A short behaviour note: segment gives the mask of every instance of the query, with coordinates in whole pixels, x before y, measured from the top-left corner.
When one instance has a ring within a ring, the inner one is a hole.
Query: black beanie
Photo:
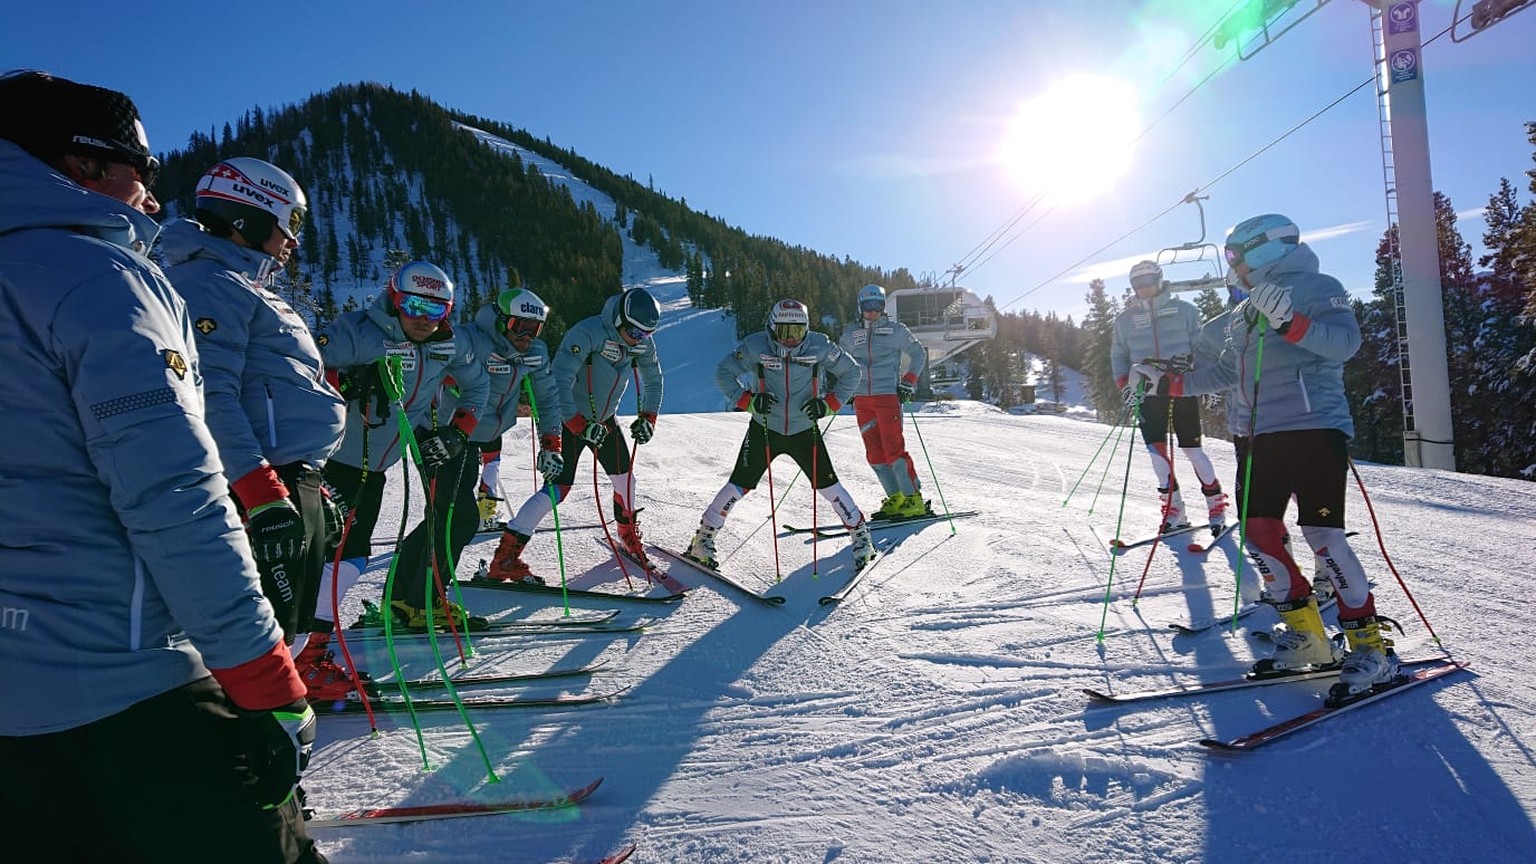
[[[118,91],[78,83],[35,70],[20,70],[0,76],[0,138],[12,141],[40,160],[53,164],[59,156],[67,154],[101,157],[138,164],[150,159],[151,155],[137,108],[128,96]]]

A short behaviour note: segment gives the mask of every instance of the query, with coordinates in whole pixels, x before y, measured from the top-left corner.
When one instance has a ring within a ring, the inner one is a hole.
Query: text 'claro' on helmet
[[[402,266],[391,275],[386,288],[392,310],[401,317],[440,321],[446,318],[453,307],[454,287],[451,278],[438,266],[426,261],[413,261]]]
[[[501,291],[494,300],[499,328],[510,338],[522,336],[538,337],[548,317],[548,306],[533,292],[525,288],[514,288]]]
[[[294,178],[271,163],[251,157],[235,157],[216,164],[199,179],[195,193],[195,217],[214,234],[220,236],[238,233],[250,247],[258,249],[265,245],[275,227],[289,240],[297,240],[307,215],[307,198]]]

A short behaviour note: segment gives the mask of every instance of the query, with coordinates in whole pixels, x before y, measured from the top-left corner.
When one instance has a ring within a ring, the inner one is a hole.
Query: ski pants
[[[838,482],[817,425],[797,433],[787,435],[769,430],[755,418],[750,422],[729,481],[744,491],[754,490],[775,456],[788,454],[813,483],[816,490],[824,489]]]
[[[906,474],[916,487],[917,478],[913,462],[905,447],[902,410],[899,396],[895,394],[859,395],[854,401],[855,415],[865,448],[867,462],[872,466],[891,465]]]
[[[1140,426],[1144,444],[1153,445],[1165,443],[1168,439],[1169,431],[1170,400],[1172,404],[1173,430],[1177,437],[1179,448],[1201,447],[1202,443],[1202,433],[1198,398],[1191,396],[1174,397],[1154,395],[1146,395],[1143,400],[1140,411]]]
[[[326,860],[306,833],[297,795],[277,809],[265,810],[251,797],[242,725],[221,688],[210,676],[142,701],[114,715],[66,731],[0,739],[0,828],[5,860],[33,864],[192,864],[215,861],[225,864],[325,864]]]
[[[422,479],[427,504],[424,517],[405,537],[398,547],[395,573],[387,603],[401,598],[416,608],[426,608],[426,597],[430,586],[435,590],[434,570],[444,587],[451,581],[458,556],[479,528],[479,516],[475,501],[476,483],[479,467],[479,454],[477,448],[465,447],[459,455],[435,471],[423,472]]]

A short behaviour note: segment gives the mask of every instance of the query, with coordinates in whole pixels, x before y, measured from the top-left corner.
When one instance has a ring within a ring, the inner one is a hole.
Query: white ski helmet
[[[525,288],[515,288],[501,291],[495,299],[498,327],[507,337],[522,336],[538,337],[548,316],[548,307],[534,292]]]
[[[391,275],[387,285],[387,292],[392,308],[397,315],[439,321],[447,317],[453,306],[454,287],[451,278],[439,267],[427,261],[412,261],[402,266]]]
[[[1225,243],[1225,254],[1228,265],[1234,267],[1244,263],[1252,273],[1256,273],[1274,264],[1290,254],[1300,244],[1300,232],[1298,226],[1287,217],[1277,214],[1262,214],[1242,221],[1229,231]],[[1262,275],[1256,277],[1250,276],[1250,282],[1264,281]]]
[[[641,333],[641,338],[655,331],[659,325],[660,309],[658,302],[644,288],[637,288],[626,289],[615,305],[614,315],[611,322],[615,329],[621,332],[628,328],[633,328]]]
[[[858,305],[861,312],[882,311],[886,308],[886,292],[882,286],[875,284],[867,284],[858,291]]]
[[[260,248],[269,240],[273,226],[290,240],[297,240],[307,214],[307,198],[292,176],[268,162],[251,157],[235,157],[216,164],[199,179],[195,194],[195,216],[215,234],[222,237],[236,231],[253,248]]]
[[[803,342],[809,331],[809,313],[805,305],[796,299],[783,299],[774,304],[769,311],[766,321],[766,327],[771,337],[778,343],[787,347],[794,347]]]
[[[1163,270],[1155,261],[1144,260],[1135,264],[1131,269],[1129,275],[1129,280],[1134,293],[1139,297],[1146,298],[1157,296],[1165,292],[1165,285],[1163,279]]]

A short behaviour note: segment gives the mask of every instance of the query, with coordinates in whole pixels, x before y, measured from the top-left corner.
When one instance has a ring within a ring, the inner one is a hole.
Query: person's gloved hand
[[[310,760],[316,733],[316,715],[305,699],[301,699],[279,708],[265,711],[250,711],[236,706],[234,710],[241,721],[243,743],[251,773],[256,777],[254,792],[258,802],[265,810],[283,806],[294,793]]]
[[[252,548],[253,558],[259,563],[271,564],[294,560],[301,557],[307,533],[301,516],[289,499],[284,498],[258,506],[247,511],[246,529]]]
[[[439,469],[457,457],[462,451],[468,440],[467,434],[457,426],[452,424],[430,431],[425,427],[418,427],[415,431],[418,449],[424,469],[432,470]]]
[[[589,420],[583,414],[579,414],[565,422],[566,427],[581,438],[586,444],[595,449],[601,445],[608,435],[608,430],[606,424]]]
[[[1192,356],[1187,354],[1179,354],[1169,358],[1148,358],[1141,360],[1143,364],[1153,366],[1166,373],[1184,374],[1192,370]]]
[[[801,407],[802,412],[813,421],[817,421],[831,413],[836,413],[829,399],[819,397],[808,400]]]
[[[896,384],[897,394],[900,402],[907,403],[911,401],[914,397],[916,389],[916,384],[902,379]]]
[[[1139,378],[1133,383],[1128,383],[1123,386],[1120,391],[1123,403],[1126,407],[1131,407],[1140,402],[1143,395],[1142,386],[1142,382]]]
[[[340,545],[345,526],[349,508],[338,492],[327,482],[321,481],[321,498],[327,547],[333,548]]]
[[[541,449],[536,459],[536,467],[546,483],[552,482],[563,471],[564,465],[562,454],[557,450]]]
[[[1179,396],[1183,394],[1183,376],[1175,373],[1166,373],[1155,366],[1139,362],[1131,367],[1132,378],[1138,378],[1146,382],[1145,393],[1154,393],[1160,396]]]
[[[744,411],[750,411],[756,414],[766,414],[777,404],[778,398],[772,393],[765,391],[756,392],[750,391],[744,391],[733,406],[735,410]]]
[[[641,413],[630,426],[630,430],[636,444],[641,445],[648,443],[653,437],[657,416],[653,413]]]
[[[1247,301],[1255,309],[1264,315],[1274,329],[1279,330],[1285,327],[1294,318],[1294,313],[1290,288],[1273,283],[1266,282],[1254,287]]]
[[[390,416],[391,409],[389,392],[383,381],[378,365],[375,362],[340,370],[337,376],[337,389],[345,401],[357,403],[361,412],[372,421],[374,429]]]

